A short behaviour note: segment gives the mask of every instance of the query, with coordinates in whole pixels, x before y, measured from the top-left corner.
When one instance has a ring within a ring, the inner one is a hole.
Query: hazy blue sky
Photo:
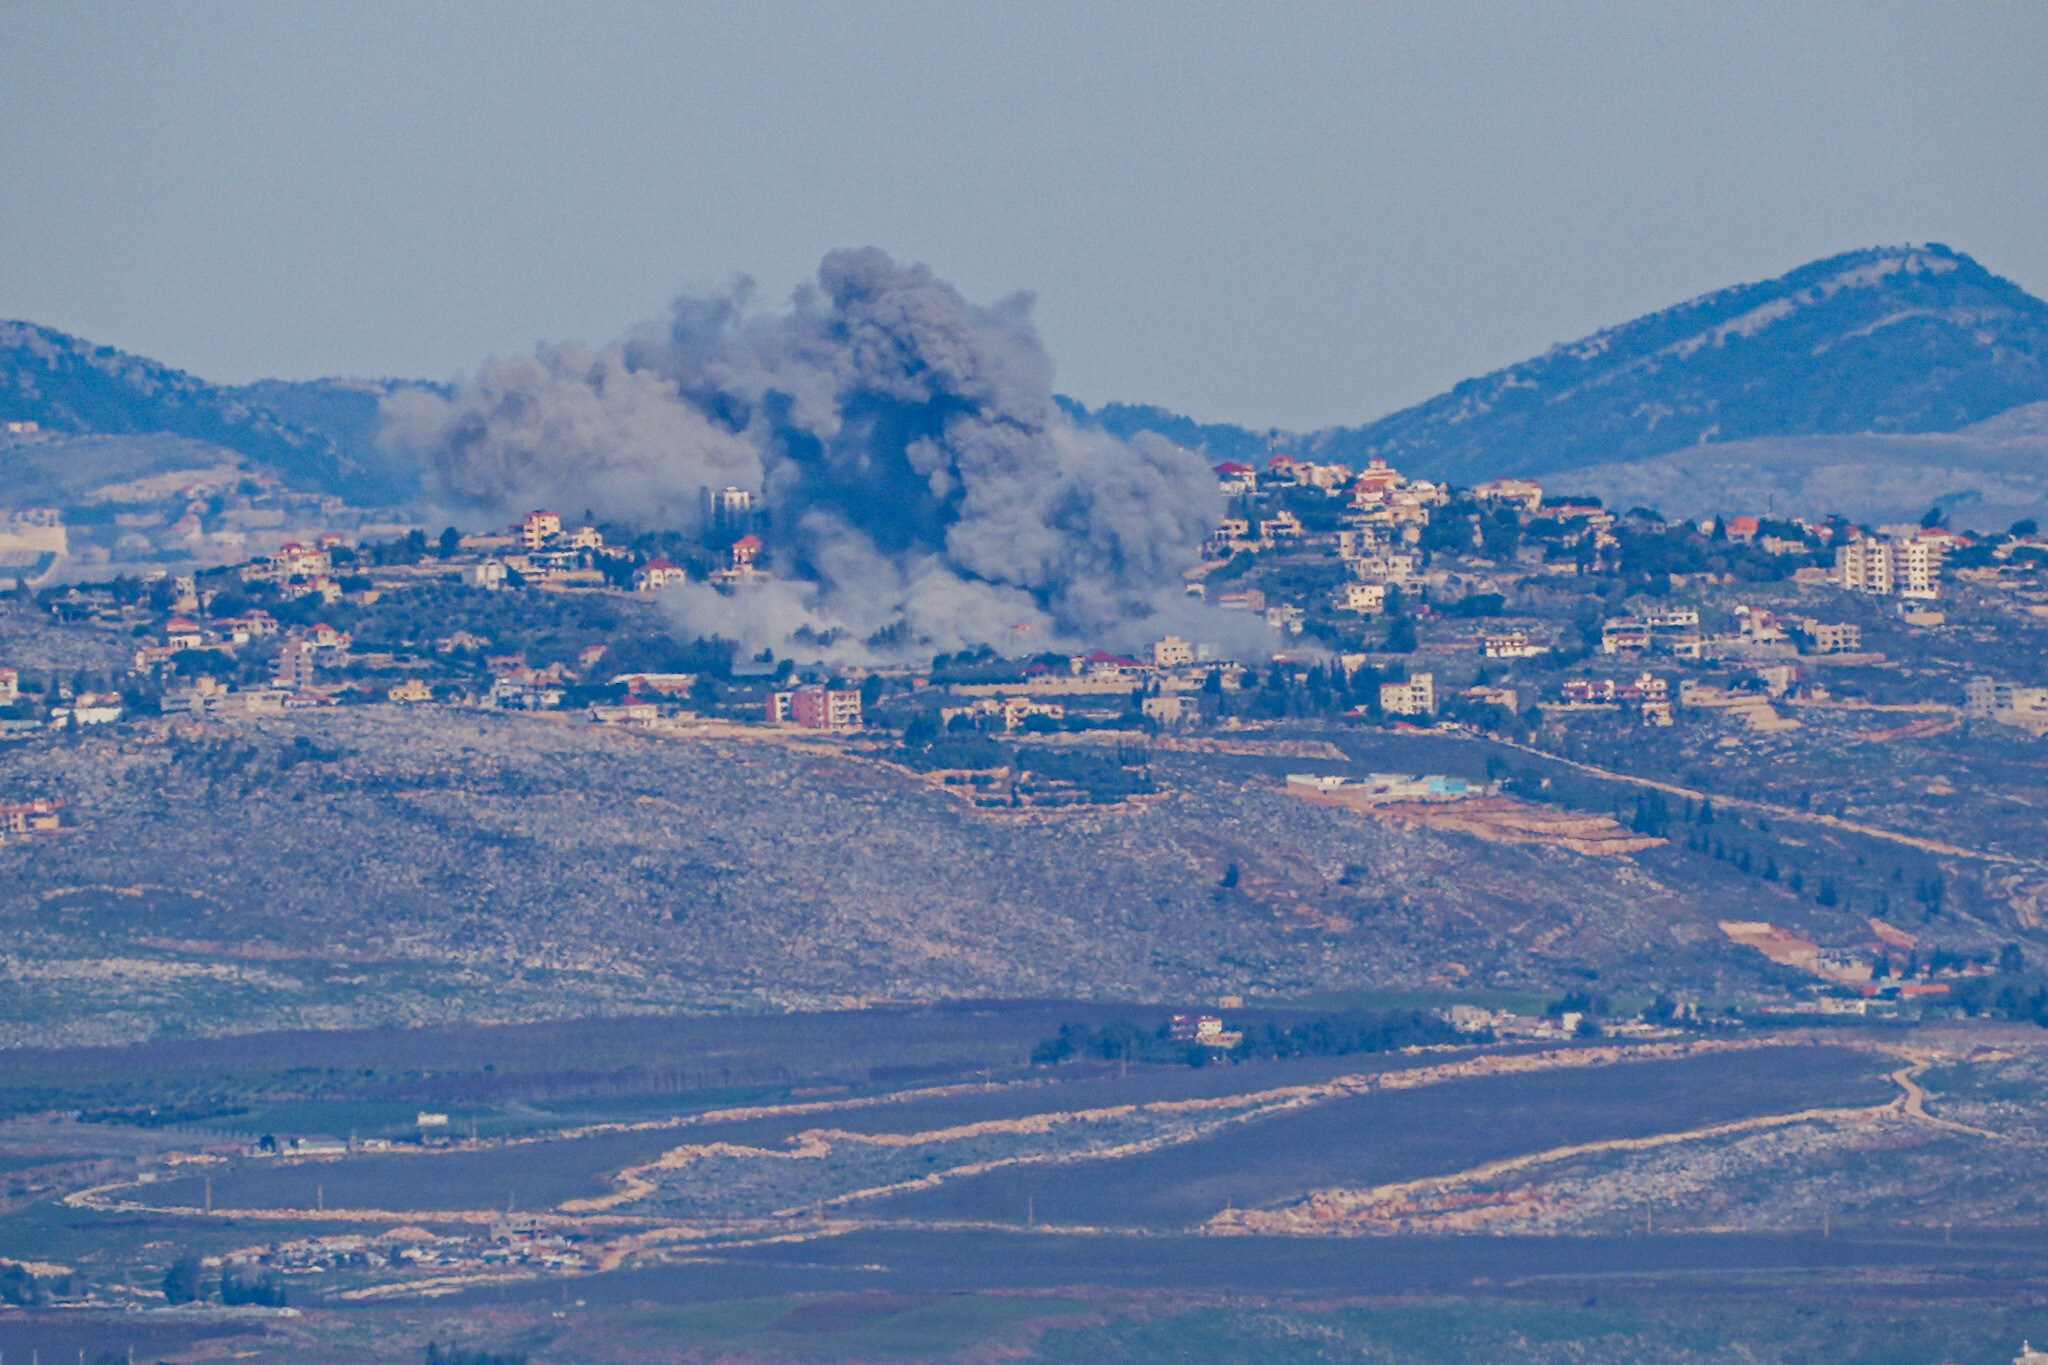
[[[1369,419],[1555,342],[1722,285],[1772,275],[1824,253],[1884,242],[1942,240],[2042,294],[2048,278],[2048,4],[1028,5],[41,4],[10,0],[0,12],[0,316],[30,318],[225,380],[344,373],[444,376],[540,339],[611,339],[683,289],[715,287],[744,271],[778,299],[832,246],[874,244],[926,263],[980,301],[1029,289],[1063,389],[1087,400],[1156,401],[1208,419],[1299,427]]]

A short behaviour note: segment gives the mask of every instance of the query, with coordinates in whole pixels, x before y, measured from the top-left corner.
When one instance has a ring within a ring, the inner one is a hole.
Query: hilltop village
[[[1945,627],[1958,589],[1965,612],[2020,619],[2048,614],[2048,543],[2029,522],[1992,535],[1952,531],[1933,513],[1919,526],[1858,527],[1839,518],[1771,520],[1748,514],[1673,525],[1644,507],[1618,512],[1514,478],[1461,489],[1407,477],[1375,459],[1363,471],[1278,457],[1263,470],[1228,462],[1215,468],[1228,511],[1187,576],[1186,593],[1220,611],[1255,615],[1272,631],[1267,659],[1222,658],[1168,630],[1142,647],[1002,657],[991,644],[914,666],[828,666],[668,640],[656,606],[664,589],[689,581],[741,596],[775,574],[757,496],[733,487],[708,496],[699,535],[633,533],[537,510],[501,532],[388,535],[310,528],[249,559],[180,571],[175,562],[61,584],[16,577],[10,596],[56,625],[94,637],[101,667],[56,667],[19,649],[0,661],[0,734],[17,735],[154,714],[258,714],[337,705],[457,705],[576,713],[599,723],[637,724],[693,719],[838,732],[927,721],[950,732],[1056,733],[1110,727],[1157,732],[1317,715],[1471,726],[1525,738],[1586,721],[1668,728],[1687,713],[1732,715],[1759,733],[1796,725],[1796,706],[1840,696],[1950,708],[2038,733],[2048,728],[2048,693],[2030,673],[1996,658],[1944,689],[1899,688],[1901,652]],[[119,514],[223,545],[245,541],[234,507],[200,486],[174,489],[163,512]],[[57,546],[70,513],[34,507],[7,513],[16,537]]]
[[[707,493],[696,533],[648,533],[539,509],[488,533],[299,526],[262,553],[213,565],[173,562],[63,583],[18,582],[0,598],[0,737],[23,744],[221,745],[209,798],[236,772],[220,734],[325,714],[412,735],[426,719],[478,713],[669,740],[763,740],[887,764],[987,820],[1046,819],[1167,800],[1187,760],[1286,756],[1266,788],[1396,828],[1625,862],[1678,850],[1723,870],[1722,935],[1822,990],[1888,998],[1985,973],[2002,948],[1993,920],[2027,913],[2039,888],[1979,871],[2048,854],[1999,814],[2022,775],[1982,782],[1972,768],[2048,732],[2048,541],[2028,522],[1991,534],[1951,530],[1936,511],[1906,527],[1735,515],[1687,524],[1502,478],[1466,490],[1408,478],[1378,460],[1361,470],[1285,459],[1215,468],[1228,511],[1185,575],[1189,611],[1254,616],[1264,657],[1222,657],[1184,627],[1139,640],[1015,656],[987,644],[909,664],[829,664],[677,636],[665,595],[681,583],[743,601],[777,573],[765,510],[746,489]],[[0,842],[61,839],[92,818],[94,798],[24,769],[0,796]],[[1479,741],[1491,747],[1482,772],[1441,746],[1366,770],[1329,766],[1341,734]],[[1754,905],[1760,892],[1893,932],[1858,943]],[[1783,817],[1869,831],[1881,849],[1832,863]],[[1965,902],[1986,916],[1945,947],[1919,949],[1918,926]],[[317,724],[280,751],[282,769],[335,758]],[[1250,861],[1222,858],[1225,891],[1280,896]],[[1315,923],[1355,924],[1359,911],[1296,909]],[[17,523],[62,526],[66,513],[28,511]],[[1938,805],[1942,839],[1913,841]],[[1949,848],[2006,850],[1957,864]],[[1314,895],[1356,898],[1345,878]]]

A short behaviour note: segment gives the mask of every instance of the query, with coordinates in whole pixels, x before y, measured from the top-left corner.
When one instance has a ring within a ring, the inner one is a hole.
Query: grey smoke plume
[[[786,651],[794,636],[838,657],[907,657],[987,643],[1009,653],[1087,643],[1133,646],[1168,631],[1256,651],[1273,637],[1247,617],[1211,611],[1184,596],[1182,575],[1223,509],[1203,459],[1148,433],[1128,443],[1073,423],[1052,398],[1052,367],[1028,321],[1028,297],[977,308],[929,272],[870,249],[831,252],[784,312],[753,311],[744,285],[723,298],[678,300],[665,327],[600,349],[543,346],[530,358],[489,361],[448,400],[426,391],[401,391],[386,402],[386,441],[422,452],[442,497],[452,508],[503,519],[532,506],[591,507],[603,517],[647,527],[693,528],[699,489],[736,485],[764,495],[777,582],[728,596],[701,584],[671,590],[670,602],[686,629]]]

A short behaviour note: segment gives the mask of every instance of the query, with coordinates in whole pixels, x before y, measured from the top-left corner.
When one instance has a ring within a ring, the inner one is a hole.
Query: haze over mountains
[[[1551,487],[1684,515],[1741,509],[1899,519],[1939,500],[1960,523],[1990,525],[2048,510],[2048,405],[2048,375],[2048,304],[1947,246],[1866,249],[1811,263],[1777,279],[1727,288],[1557,347],[1366,425],[1292,434],[1197,422],[1154,407],[1114,403],[1093,411],[1062,399],[1068,416],[1125,440],[1149,431],[1215,459],[1260,460],[1274,451],[1356,465],[1377,456],[1415,474],[1466,484],[1505,474],[1539,476]],[[379,446],[380,410],[407,381],[269,381],[241,388],[214,386],[160,364],[27,323],[0,324],[0,420],[38,422],[46,432],[177,438],[232,450],[293,486],[386,506],[422,497],[420,466]],[[91,471],[74,468],[46,500],[62,502]],[[99,441],[66,457],[91,461],[123,447]],[[179,449],[157,441],[150,459],[177,462]],[[10,478],[10,496],[25,501],[36,491]],[[132,475],[132,457],[109,473]]]

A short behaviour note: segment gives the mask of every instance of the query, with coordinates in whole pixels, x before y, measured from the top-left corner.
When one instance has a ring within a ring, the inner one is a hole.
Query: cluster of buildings
[[[1770,612],[1765,609],[1745,604],[1736,606],[1737,639],[1750,645],[1800,645],[1806,652],[1817,655],[1829,655],[1858,652],[1862,649],[1861,627],[1851,623],[1830,623],[1809,617],[1796,619]]]
[[[1454,801],[1495,794],[1498,787],[1449,776],[1384,773],[1370,773],[1361,779],[1334,775],[1288,774],[1285,783],[1291,791],[1321,795],[1342,794],[1348,798],[1371,803],[1385,802]]]
[[[1033,717],[1056,723],[1065,718],[1066,709],[1063,703],[1045,701],[1028,695],[972,697],[964,706],[940,708],[939,717],[941,725],[949,725],[957,717],[965,717],[979,727],[982,722],[999,723],[1005,731],[1014,731],[1024,728]]]
[[[1242,1031],[1226,1029],[1223,1018],[1215,1015],[1181,1013],[1172,1015],[1169,1022],[1169,1039],[1225,1051],[1237,1046],[1244,1038]]]
[[[1971,678],[1965,685],[1964,715],[1972,718],[1988,720],[2024,729],[2035,735],[2048,734],[2048,688],[2018,686],[1981,675]]]
[[[1607,655],[1661,653],[1682,657],[1700,657],[1702,642],[1699,613],[1695,608],[1674,608],[1641,614],[1609,618],[1603,622],[1601,632],[1601,652]]]
[[[502,1268],[521,1268],[559,1273],[586,1273],[597,1269],[596,1259],[574,1239],[534,1219],[509,1215],[492,1223],[487,1232],[441,1236],[421,1228],[404,1225],[376,1235],[346,1234],[315,1237],[244,1247],[202,1261],[207,1268],[263,1270],[288,1274],[343,1270],[434,1270],[452,1274]]]
[[[0,735],[29,733],[46,727],[61,728],[69,725],[86,726],[111,723],[120,719],[125,703],[119,693],[81,691],[73,693],[67,689],[59,692],[59,700],[50,708],[48,720],[31,717],[0,718]],[[15,708],[23,700],[18,670],[11,668],[0,669],[0,708]],[[25,832],[8,824],[4,817],[0,817],[0,832]]]
[[[596,526],[567,526],[558,512],[537,508],[505,531],[461,536],[446,564],[459,568],[465,583],[477,588],[500,589],[517,580],[562,589],[602,589],[612,581],[605,571],[605,564],[630,558],[630,551],[607,544]]]
[[[608,544],[594,525],[567,526],[558,512],[537,508],[504,533],[462,536],[457,552],[474,557],[463,565],[465,581],[479,588],[500,588],[516,579],[563,589],[601,589],[615,582],[629,581],[634,592],[652,593],[689,581],[689,571],[659,553],[624,572],[634,555],[628,548]],[[750,530],[738,536],[727,549],[728,563],[708,575],[714,585],[728,589],[766,583],[770,575],[759,565],[766,543]],[[754,493],[729,486],[712,495],[707,492],[706,523],[719,527],[739,527],[749,523],[757,511]]]
[[[348,506],[341,497],[293,491],[273,477],[226,464],[212,468],[173,470],[94,488],[80,495],[79,502],[94,510],[67,521],[57,507],[0,508],[0,590],[21,584],[39,586],[58,576],[59,570],[134,574],[169,563],[214,565],[244,561],[281,543],[308,539],[339,525],[370,533],[402,533],[407,528],[376,524],[377,513]]]
[[[61,828],[60,801],[48,798],[37,798],[26,802],[0,803],[0,838],[7,836],[24,836],[57,832]]]
[[[219,619],[206,626],[176,615],[166,623],[163,643],[141,646],[134,655],[134,672],[158,674],[166,683],[159,702],[164,714],[272,714],[291,709],[335,704],[334,693],[319,682],[318,669],[335,667],[349,660],[354,637],[325,623],[284,631],[268,687],[236,691],[207,672],[185,677],[174,672],[180,653],[203,649],[232,656],[237,647],[280,635],[278,622],[258,608],[238,617]]]
[[[768,581],[771,575],[759,564],[767,546],[760,536],[747,529],[729,544],[727,564],[710,572],[707,579],[716,587],[729,590],[757,586]],[[706,522],[713,528],[728,532],[752,525],[759,510],[754,493],[729,485],[714,495],[707,494]],[[632,575],[634,590],[641,592],[654,592],[688,581],[688,571],[659,554],[637,568]]]
[[[66,687],[61,687],[46,719],[32,715],[0,717],[0,736],[14,736],[52,728],[105,724],[120,720],[126,702],[119,694],[87,691],[72,692]],[[17,709],[23,700],[18,669],[0,669],[0,708]]]
[[[1581,1011],[1565,1011],[1553,1016],[1532,1016],[1518,1015],[1506,1010],[1492,1010],[1469,1004],[1455,1004],[1442,1012],[1443,1017],[1460,1033],[1476,1035],[1490,1033],[1499,1038],[1522,1038],[1538,1040],[1568,1039],[1578,1036],[1586,1015]]]
[[[1217,686],[1234,691],[1242,687],[1248,670],[1241,662],[1212,659],[1207,649],[1172,634],[1152,644],[1147,658],[1136,658],[1100,649],[1069,655],[1064,667],[1038,660],[1025,667],[1020,681],[990,683],[954,682],[948,690],[964,702],[939,710],[942,724],[964,715],[980,729],[999,720],[1005,730],[1029,729],[1034,718],[1057,724],[1071,718],[1075,706],[1095,701],[1121,708],[1135,693],[1140,714],[1164,727],[1175,728],[1198,713],[1195,695],[1214,678]],[[922,679],[912,679],[913,688],[923,686]]]
[[[1643,671],[1634,680],[1625,682],[1612,678],[1568,678],[1560,685],[1560,698],[1564,710],[1633,708],[1646,724],[1667,727],[1674,723],[1674,711],[1668,679]]]
[[[1758,657],[1790,656],[1802,652],[1819,655],[1853,653],[1862,649],[1861,629],[1858,625],[1784,616],[1746,603],[1734,607],[1735,631],[1732,635],[1710,636],[1702,632],[1698,609],[1684,606],[1606,619],[1601,626],[1601,652],[1610,655],[1660,654],[1683,658]],[[1489,648],[1489,657],[1514,657],[1504,652],[1496,654]],[[1503,637],[1488,637],[1502,640],[1504,647],[1514,643]]]
[[[288,598],[317,595],[327,602],[339,601],[344,591],[331,576],[334,568],[334,551],[346,545],[345,538],[337,532],[322,533],[311,545],[295,541],[283,542],[273,554],[255,558],[241,568],[240,577],[245,582],[266,582],[274,585]]]
[[[1335,554],[1347,570],[1346,581],[1334,588],[1328,609],[1370,617],[1386,612],[1392,591],[1424,582],[1441,583],[1443,571],[1423,570],[1423,531],[1453,498],[1448,485],[1408,477],[1379,458],[1356,471],[1342,464],[1302,461],[1275,455],[1263,473],[1237,461],[1213,468],[1224,496],[1242,500],[1235,513],[1224,518],[1203,549],[1213,567],[1247,553],[1320,551]],[[1552,537],[1588,547],[1594,556],[1618,547],[1612,514],[1588,503],[1545,504],[1542,485],[1529,479],[1490,480],[1468,491],[1472,503],[1482,513],[1511,514],[1522,526],[1544,518]],[[1305,628],[1308,605],[1269,601],[1259,589],[1225,581],[1191,582],[1188,590],[1221,608],[1260,613],[1273,627],[1300,634]],[[1291,506],[1251,502],[1262,495],[1309,489],[1343,506],[1333,519],[1318,515],[1318,529],[1310,530]],[[1476,554],[1486,548],[1483,531],[1474,525],[1469,549]],[[1543,549],[1531,546],[1519,558],[1543,561]],[[1576,572],[1575,561],[1561,566]]]
[[[1462,1034],[1492,1033],[1498,1039],[1560,1040],[1583,1036],[1587,1016],[1584,1011],[1567,1010],[1545,1015],[1520,1015],[1504,1010],[1492,1010],[1469,1004],[1456,1004],[1441,1012],[1443,1018]],[[1669,1021],[1661,1024],[1643,1020],[1598,1020],[1596,1029],[1601,1035],[1640,1038],[1670,1037],[1680,1031],[1671,1025],[1682,1024],[1698,1026],[1709,1021],[1700,1015],[1696,1002],[1677,1004]]]
[[[1220,488],[1229,497],[1250,498],[1279,485],[1312,488],[1347,501],[1336,530],[1310,532],[1297,513],[1283,506],[1265,517],[1225,516],[1203,550],[1207,558],[1221,562],[1242,554],[1313,549],[1334,550],[1356,580],[1340,589],[1333,605],[1339,610],[1372,614],[1384,610],[1386,586],[1409,582],[1420,559],[1414,549],[1433,509],[1449,501],[1449,489],[1426,480],[1409,480],[1382,460],[1374,459],[1360,473],[1338,463],[1318,464],[1275,455],[1265,475],[1235,462],[1215,466]],[[1210,594],[1197,582],[1189,589],[1220,607],[1264,613],[1271,625],[1300,634],[1306,613],[1297,605],[1268,604],[1256,589],[1235,588]]]

